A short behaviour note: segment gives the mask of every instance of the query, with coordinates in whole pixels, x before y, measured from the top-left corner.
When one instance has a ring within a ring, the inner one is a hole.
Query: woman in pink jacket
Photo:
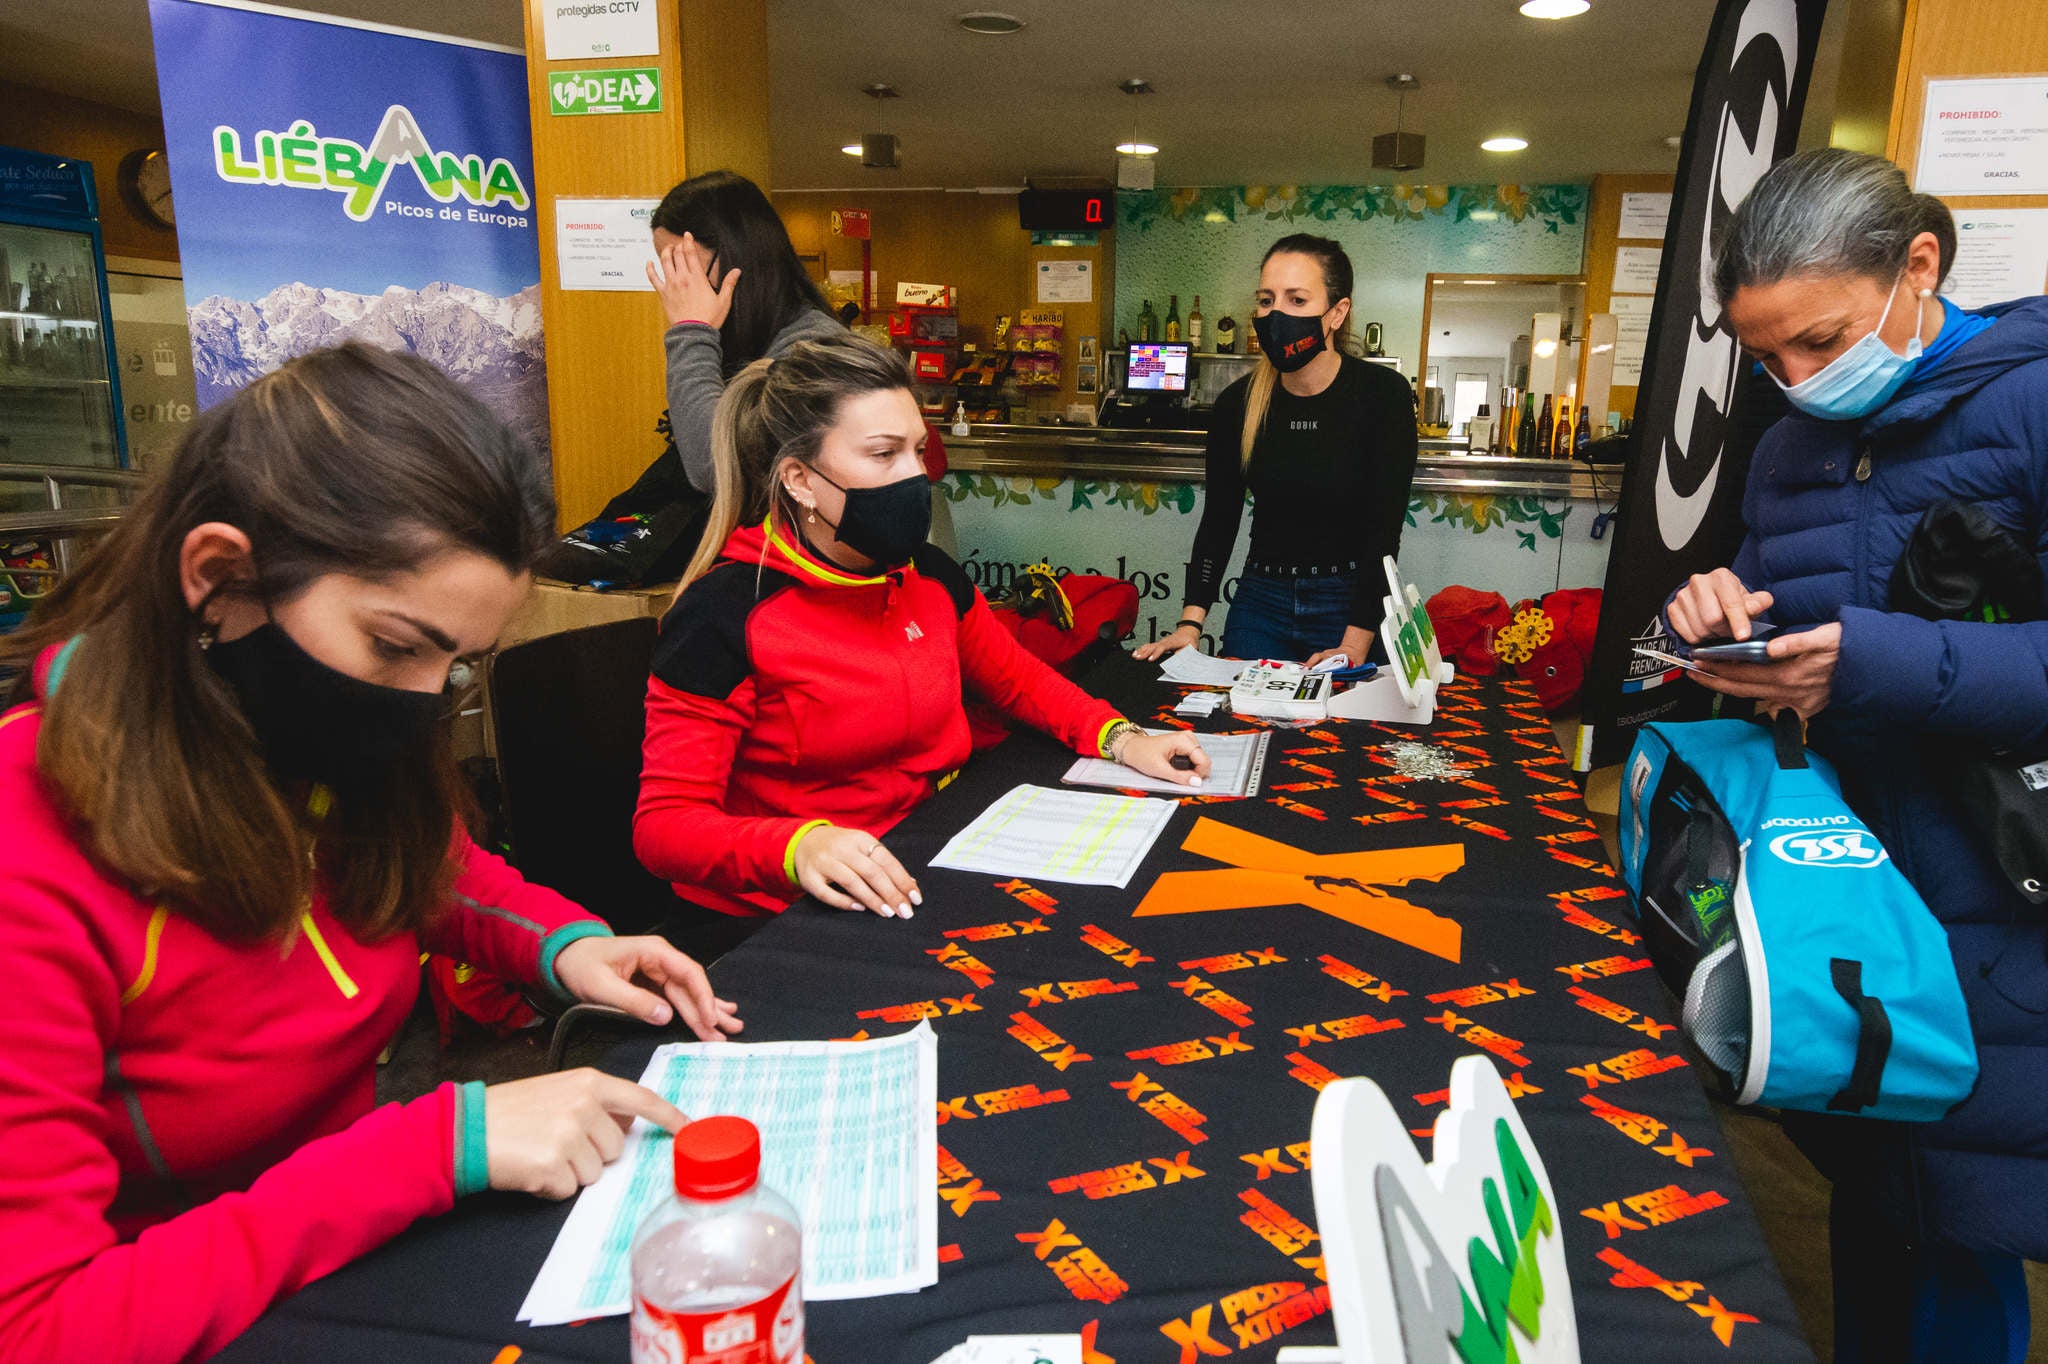
[[[595,1178],[636,1115],[675,1129],[685,1117],[639,1085],[586,1070],[497,1085],[446,1085],[406,1105],[374,1106],[374,1060],[416,1000],[421,949],[439,950],[564,999],[616,1004],[655,1024],[679,1018],[707,1041],[739,1027],[696,964],[657,938],[614,938],[601,922],[477,848],[465,834],[445,719],[450,665],[489,648],[528,587],[527,566],[554,529],[545,466],[482,407],[425,361],[355,345],[300,357],[207,415],[117,529],[0,649],[0,672],[15,671],[0,731],[0,1141],[0,1360],[177,1360],[215,1352],[274,1302],[476,1189],[518,1189],[561,1199]]]

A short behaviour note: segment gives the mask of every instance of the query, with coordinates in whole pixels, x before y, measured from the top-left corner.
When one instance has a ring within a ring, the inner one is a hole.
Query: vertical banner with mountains
[[[520,51],[241,3],[150,0],[199,404],[208,407],[301,352],[354,339],[419,354],[455,377],[545,453],[548,428],[526,72]]]
[[[1681,670],[1634,652],[1639,645],[1671,650],[1660,616],[1664,601],[1688,576],[1730,563],[1743,538],[1740,507],[1750,456],[1765,424],[1763,406],[1776,395],[1752,392],[1758,383],[1722,313],[1712,283],[1712,258],[1719,230],[1765,171],[1794,150],[1827,0],[1721,0],[1709,29],[1683,140],[1634,417],[1634,443],[1628,458],[1574,764],[1582,771],[1621,762],[1644,722],[1703,718],[1714,694],[1682,681]]]

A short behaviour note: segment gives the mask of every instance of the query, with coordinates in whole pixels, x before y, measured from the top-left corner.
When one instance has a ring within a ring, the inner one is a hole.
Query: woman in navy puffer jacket
[[[1941,201],[1912,193],[1899,170],[1878,158],[1832,149],[1795,156],[1766,173],[1725,228],[1714,279],[1733,331],[1797,409],[1768,431],[1756,450],[1742,507],[1749,534],[1733,566],[1691,579],[1670,602],[1668,621],[1685,641],[1748,637],[1753,619],[1779,627],[1768,664],[1715,664],[1709,687],[1810,718],[1809,743],[1837,765],[1849,799],[1944,925],[1969,1010],[1982,1069],[1975,1093],[1945,1120],[1916,1126],[1788,1114],[1787,1130],[1834,1184],[1831,1214],[1838,1360],[2021,1361],[2029,1332],[2022,1260],[2048,1258],[2048,915],[2015,892],[1944,787],[1937,764],[1968,743],[2025,744],[2048,736],[2048,624],[1933,621],[1888,610],[1894,568],[1926,510],[1952,498],[1975,503],[2048,563],[2048,297],[1966,312],[1934,294],[1954,256],[1955,226]]]

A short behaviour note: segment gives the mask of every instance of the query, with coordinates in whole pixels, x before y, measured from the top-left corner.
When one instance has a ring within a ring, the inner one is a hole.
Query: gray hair
[[[1723,304],[1745,285],[1765,285],[1800,276],[1860,275],[1891,284],[1906,269],[1911,243],[1923,232],[1933,232],[1940,245],[1940,279],[1945,280],[1955,257],[1956,237],[1952,214],[1940,199],[1912,191],[1902,170],[1880,157],[1833,147],[1799,153],[1766,171],[1723,229],[1715,260],[1714,285]]]

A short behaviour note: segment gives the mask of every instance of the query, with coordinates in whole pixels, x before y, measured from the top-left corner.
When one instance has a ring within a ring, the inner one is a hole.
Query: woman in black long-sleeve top
[[[1196,642],[1234,549],[1247,490],[1255,501],[1248,558],[1232,601],[1221,650],[1226,656],[1320,661],[1342,652],[1353,665],[1366,661],[1379,613],[1382,556],[1398,554],[1417,454],[1417,437],[1409,388],[1397,371],[1347,355],[1353,274],[1350,260],[1338,242],[1298,233],[1274,243],[1262,265],[1254,323],[1267,363],[1223,392],[1214,410],[1207,449],[1206,506],[1192,547],[1184,612],[1176,631],[1137,650],[1139,659],[1160,657]]]

